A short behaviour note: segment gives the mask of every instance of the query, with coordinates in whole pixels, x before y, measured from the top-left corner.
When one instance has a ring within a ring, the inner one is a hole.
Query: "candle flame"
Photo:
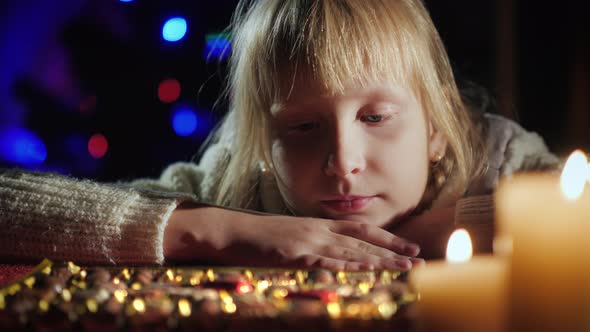
[[[450,237],[448,243],[446,254],[447,261],[453,263],[460,263],[465,262],[470,260],[472,256],[472,245],[470,237],[468,232],[464,229],[457,229]]]
[[[561,191],[565,198],[569,200],[576,200],[582,195],[586,182],[589,177],[589,170],[588,161],[585,154],[580,150],[576,150],[569,157],[563,169],[560,180],[561,186]]]

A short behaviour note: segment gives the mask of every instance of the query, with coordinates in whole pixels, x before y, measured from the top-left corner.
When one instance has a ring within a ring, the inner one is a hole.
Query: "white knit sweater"
[[[221,175],[217,166],[229,149],[219,143],[208,149],[199,164],[181,162],[173,164],[164,171],[159,179],[141,179],[128,184],[103,184],[51,174],[26,172],[19,170],[0,170],[0,260],[38,260],[44,257],[57,260],[73,260],[77,262],[91,264],[164,264],[163,247],[163,233],[172,212],[180,202],[191,199],[202,202],[210,202]],[[460,199],[457,204],[456,223],[463,225],[493,225],[493,202],[490,195],[500,176],[507,176],[518,170],[554,167],[559,164],[559,160],[548,152],[541,138],[536,134],[527,132],[515,123],[497,116],[485,115],[490,129],[487,143],[490,150],[490,169],[482,181],[473,184],[468,193],[476,196]],[[277,213],[284,211],[281,198],[275,185],[262,179],[259,193],[264,212]],[[445,202],[444,192],[436,201]]]

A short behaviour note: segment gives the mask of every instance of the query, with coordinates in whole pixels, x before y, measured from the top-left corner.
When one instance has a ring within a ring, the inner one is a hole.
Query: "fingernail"
[[[404,252],[409,255],[414,256],[418,255],[420,251],[420,247],[416,244],[409,243],[404,246]]]
[[[426,261],[424,259],[420,258],[412,258],[409,260],[413,263],[412,264],[413,267],[424,266],[426,265]]]
[[[397,260],[396,263],[397,267],[404,269],[404,270],[408,270],[412,268],[412,262],[409,260]]]

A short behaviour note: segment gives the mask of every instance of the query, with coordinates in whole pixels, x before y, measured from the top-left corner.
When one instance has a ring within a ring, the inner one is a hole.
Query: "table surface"
[[[16,280],[21,277],[32,271],[35,267],[35,265],[25,264],[0,264],[0,288],[5,285],[12,281]]]

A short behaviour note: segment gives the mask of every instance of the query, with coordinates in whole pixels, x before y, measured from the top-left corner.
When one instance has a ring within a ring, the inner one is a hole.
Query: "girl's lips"
[[[346,212],[357,212],[363,209],[373,200],[374,196],[367,197],[352,197],[344,199],[332,200],[326,200],[320,202],[322,206],[330,210],[341,213]]]

